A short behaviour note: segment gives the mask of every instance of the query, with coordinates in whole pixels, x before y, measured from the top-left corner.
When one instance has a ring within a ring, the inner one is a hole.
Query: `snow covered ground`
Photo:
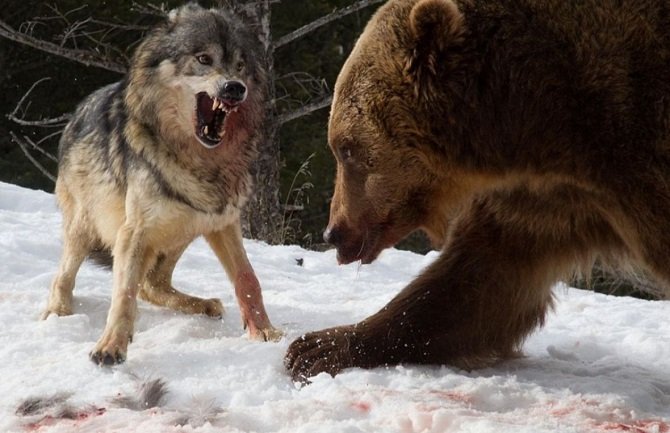
[[[371,266],[337,266],[333,252],[317,253],[294,246],[270,246],[250,240],[244,242],[263,287],[266,305],[272,321],[288,335],[278,343],[249,342],[242,329],[231,285],[205,243],[199,239],[190,247],[176,269],[175,284],[188,293],[221,298],[228,309],[223,321],[179,314],[140,302],[140,315],[126,364],[113,368],[100,368],[90,362],[87,355],[102,331],[110,298],[111,273],[86,263],[80,271],[75,292],[75,315],[38,321],[60,253],[60,218],[52,195],[0,183],[0,432],[320,432],[469,432],[486,433],[601,432],[670,433],[670,303],[611,297],[557,286],[557,307],[545,326],[524,344],[527,357],[480,371],[467,372],[445,367],[408,366],[367,371],[353,368],[334,378],[323,374],[301,389],[286,376],[281,360],[290,340],[309,330],[357,321],[376,311],[434,258],[389,249]],[[118,398],[136,396],[142,383],[155,379],[164,380],[168,392],[157,407],[142,410],[118,403]],[[55,397],[48,408],[26,407],[25,400],[35,397]]]

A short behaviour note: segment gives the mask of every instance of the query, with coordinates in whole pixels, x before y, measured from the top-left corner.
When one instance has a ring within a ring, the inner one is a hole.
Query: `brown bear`
[[[320,372],[335,374],[347,367],[367,368],[402,363],[437,363],[472,369],[516,355],[525,337],[543,321],[552,304],[552,285],[576,272],[587,272],[596,260],[646,273],[662,287],[670,287],[670,3],[665,0],[390,0],[375,13],[337,78],[329,124],[328,141],[338,165],[329,225],[323,237],[337,247],[339,263],[369,262],[415,229],[423,229],[442,251],[440,256],[381,310],[357,324],[318,331],[300,337],[289,346],[285,362],[294,379],[303,380]]]

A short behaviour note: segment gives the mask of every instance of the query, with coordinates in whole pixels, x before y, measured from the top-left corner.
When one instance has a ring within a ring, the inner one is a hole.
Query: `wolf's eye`
[[[207,54],[200,54],[196,56],[197,61],[201,64],[206,65],[212,65],[213,62],[211,57]]]
[[[243,61],[239,61],[236,67],[238,72],[241,72],[245,67],[245,63]]]

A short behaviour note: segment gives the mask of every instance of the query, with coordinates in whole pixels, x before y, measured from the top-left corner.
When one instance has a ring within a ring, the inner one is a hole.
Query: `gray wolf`
[[[203,235],[222,264],[235,289],[244,325],[253,339],[276,340],[282,335],[271,324],[263,304],[260,286],[243,247],[240,223],[240,212],[251,192],[250,165],[256,156],[257,133],[264,118],[265,84],[266,74],[261,65],[261,46],[240,19],[223,10],[209,10],[190,4],[171,11],[168,19],[149,33],[135,51],[127,76],[121,81],[99,89],[82,102],[64,131],[59,146],[59,171],[55,191],[63,216],[63,251],[58,271],[51,286],[47,307],[41,317],[71,315],[75,275],[84,259],[98,251],[110,251],[113,256],[113,292],[105,330],[89,356],[95,363],[108,365],[125,361],[137,312],[136,297],[186,313],[220,317],[224,311],[219,299],[201,299],[181,293],[171,286],[172,272],[181,254],[196,237]]]
[[[443,253],[379,312],[356,324],[310,333],[290,344],[285,363],[295,379],[354,366],[365,368],[402,363],[443,363],[469,369],[516,356],[525,337],[543,322],[552,302],[551,286],[577,272],[587,275],[596,259],[618,269],[629,268],[646,276],[670,294],[670,65],[670,4],[660,0],[390,0],[373,16],[341,71],[336,83],[328,130],[329,144],[338,164],[335,190],[325,239],[336,246],[341,264],[359,260],[367,264],[414,229],[424,229]]]

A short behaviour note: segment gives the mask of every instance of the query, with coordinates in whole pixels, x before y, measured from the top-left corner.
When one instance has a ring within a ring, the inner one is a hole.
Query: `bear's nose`
[[[227,81],[223,84],[221,98],[225,100],[228,100],[237,102],[241,101],[245,98],[247,89],[244,84],[238,81]]]
[[[323,238],[325,242],[335,246],[339,246],[342,242],[343,238],[341,229],[337,227],[332,227],[328,226],[323,234]]]

